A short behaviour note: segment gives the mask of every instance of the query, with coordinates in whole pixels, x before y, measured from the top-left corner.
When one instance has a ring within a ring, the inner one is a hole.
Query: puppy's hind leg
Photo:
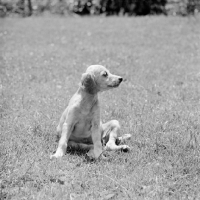
[[[130,149],[130,147],[126,145],[116,145],[117,141],[121,141],[122,139],[122,137],[118,137],[120,129],[120,126],[118,121],[116,120],[112,120],[102,125],[103,131],[103,140],[105,140],[104,142],[106,143],[105,150],[111,151],[112,150],[118,150],[129,151]]]

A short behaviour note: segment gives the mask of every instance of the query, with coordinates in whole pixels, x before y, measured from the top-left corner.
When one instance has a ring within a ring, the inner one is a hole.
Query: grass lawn
[[[200,83],[200,17],[193,18],[167,17],[137,17],[81,18],[37,17],[21,19],[17,18],[0,19],[0,184],[0,199],[53,199],[88,200],[129,199],[133,200],[148,199],[200,199]],[[56,148],[56,128],[61,114],[67,105],[70,98],[77,90],[81,75],[90,64],[102,64],[109,68],[111,72],[127,79],[119,88],[100,94],[103,122],[114,119],[120,120],[122,134],[128,133],[132,134],[132,139],[127,143],[131,148],[131,153],[113,152],[108,152],[109,161],[101,160],[92,163],[86,161],[84,153],[80,152],[69,151],[62,159],[50,161],[49,156]]]

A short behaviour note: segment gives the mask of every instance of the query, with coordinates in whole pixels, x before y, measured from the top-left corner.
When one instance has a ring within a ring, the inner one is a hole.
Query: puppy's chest
[[[99,115],[98,111],[97,110],[93,110],[90,112],[84,111],[80,114],[78,122],[79,125],[88,126],[89,126],[93,123],[92,122],[96,120],[97,116],[98,115]]]
[[[97,114],[98,116],[98,112],[99,113],[97,109],[93,109],[87,110],[89,109],[84,109],[80,111],[80,113],[79,117],[83,119],[89,119],[95,117]]]
[[[81,117],[75,126],[72,134],[73,135],[76,137],[82,137],[80,138],[88,137],[92,134],[91,133],[93,122],[94,119],[93,118],[89,116],[84,116],[86,117]]]
[[[75,126],[73,133],[76,137],[89,137],[91,134],[92,127],[94,124],[98,124],[98,120],[100,123],[100,114],[98,108],[94,108],[96,109],[91,109],[90,112],[85,111],[83,110],[79,113],[79,117],[78,121]]]
[[[99,104],[100,103],[96,102],[95,103],[91,105],[92,104],[82,104],[79,111],[80,113],[80,117],[85,118],[93,118],[95,116],[99,115],[100,111],[99,113]]]

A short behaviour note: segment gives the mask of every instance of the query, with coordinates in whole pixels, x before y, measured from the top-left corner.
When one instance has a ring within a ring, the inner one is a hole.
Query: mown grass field
[[[84,200],[129,199],[133,200],[148,199],[200,199],[200,157],[199,153],[200,135],[200,18],[161,17],[137,17],[129,18],[125,17],[93,18],[62,18],[54,17],[16,19],[12,18],[0,19],[0,165],[0,199],[56,199]],[[122,128],[121,133],[132,133],[132,139],[127,143],[131,148],[131,153],[113,152],[108,153],[109,161],[101,160],[94,162],[87,162],[83,153],[70,151],[61,159],[50,161],[49,156],[56,148],[56,127],[61,114],[67,105],[69,99],[77,89],[81,75],[90,64],[102,64],[109,68],[112,73],[123,76],[126,80],[116,89],[100,94],[103,122],[113,119],[119,120]]]

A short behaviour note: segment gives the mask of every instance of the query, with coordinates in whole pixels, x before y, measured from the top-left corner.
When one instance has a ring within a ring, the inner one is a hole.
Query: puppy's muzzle
[[[113,81],[112,85],[107,86],[109,87],[114,87],[112,88],[117,87],[118,87],[123,80],[123,78],[121,77],[118,78],[114,80],[116,81]]]
[[[120,83],[124,80],[123,79],[121,76],[119,79],[119,83]]]

